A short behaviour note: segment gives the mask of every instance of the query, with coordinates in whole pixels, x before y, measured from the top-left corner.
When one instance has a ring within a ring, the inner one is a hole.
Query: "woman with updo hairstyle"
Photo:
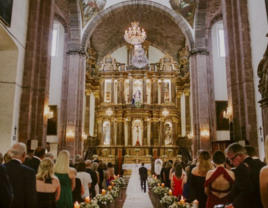
[[[206,207],[207,208],[214,208],[215,205],[223,204],[227,204],[231,202],[230,193],[231,187],[234,182],[235,178],[234,172],[229,170],[224,167],[224,164],[226,160],[224,153],[220,151],[216,151],[213,156],[213,163],[215,164],[216,168],[207,172],[205,184],[204,183],[205,188],[205,192],[208,196]]]
[[[212,165],[210,159],[210,155],[208,151],[204,151],[204,150],[200,152],[198,159],[197,166],[194,168],[193,168],[191,176],[191,191],[195,192],[194,193],[194,199],[198,200],[199,202],[199,208],[206,208],[207,195],[205,194],[204,189],[204,184],[207,172],[212,169]]]
[[[56,202],[59,198],[60,196],[60,188],[61,190],[60,184],[58,179],[54,174],[54,165],[53,161],[49,158],[44,158],[41,162],[39,166],[37,175],[36,176],[36,180],[37,200],[37,208],[56,208]]]

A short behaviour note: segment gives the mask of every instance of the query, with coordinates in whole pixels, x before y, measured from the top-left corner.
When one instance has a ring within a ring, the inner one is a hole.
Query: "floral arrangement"
[[[114,200],[113,196],[109,193],[104,194],[106,195],[98,194],[94,197],[94,200],[96,200],[98,204],[102,204],[106,205],[108,203],[112,203]]]
[[[120,188],[116,186],[113,186],[112,190],[115,190],[113,191],[119,192],[120,190]]]
[[[91,157],[94,158],[98,158],[98,156],[99,155],[95,154]]]
[[[149,187],[153,187],[159,185],[157,184],[162,182],[158,179],[156,179],[152,177],[148,177],[148,185]]]
[[[151,158],[153,156],[151,155],[146,155],[146,157]]]
[[[174,151],[172,149],[168,149],[167,152],[169,152],[169,153]]]
[[[107,193],[111,194],[114,199],[118,197],[119,193],[120,192],[116,191],[117,190],[113,188],[113,189],[107,192]]]
[[[99,208],[99,206],[96,201],[92,200],[90,203],[86,203],[84,202],[80,203],[80,207],[83,208]]]
[[[114,180],[112,180],[111,179],[110,184],[113,182],[115,186],[121,187],[124,183],[125,185],[125,181],[122,177],[118,177]]]
[[[140,152],[140,149],[134,149],[135,152]]]
[[[123,157],[128,158],[130,157],[130,155],[126,155]]]
[[[165,195],[160,201],[161,205],[162,204],[172,205],[174,202],[178,202],[179,200],[177,197],[168,195]]]
[[[187,203],[181,204],[177,202],[175,202],[170,206],[168,207],[171,208],[191,208],[191,205]]]
[[[162,158],[167,158],[167,155],[162,155]]]
[[[109,155],[108,158],[113,158],[114,156],[113,155]]]
[[[169,190],[169,187],[156,186],[152,188],[152,191],[153,193],[161,195],[162,194],[168,194]]]

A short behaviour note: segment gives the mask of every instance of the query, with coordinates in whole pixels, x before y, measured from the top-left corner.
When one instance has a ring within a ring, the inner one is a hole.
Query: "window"
[[[55,57],[56,55],[57,57],[57,49],[58,45],[57,47],[58,39],[58,28],[54,28],[53,31],[53,32],[52,36],[53,34],[52,39],[52,45],[51,56]]]
[[[224,35],[224,31],[223,29],[219,29],[218,32],[218,43],[219,53],[219,57],[224,57],[226,56],[225,51]]]

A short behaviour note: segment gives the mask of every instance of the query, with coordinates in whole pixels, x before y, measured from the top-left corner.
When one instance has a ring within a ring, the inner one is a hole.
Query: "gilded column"
[[[141,145],[146,146],[148,146],[147,129],[148,122],[146,121],[148,120],[144,120],[143,131],[143,144]]]
[[[147,75],[145,75],[145,77],[143,79],[143,103],[147,103],[147,102],[146,89],[147,91],[146,87]]]
[[[133,77],[132,79],[131,74],[129,74],[129,102],[132,102],[133,96]]]
[[[132,146],[132,122],[131,118],[128,118],[127,124],[128,128],[128,144],[126,145],[131,146]]]
[[[172,133],[173,145],[176,145],[176,143],[178,135],[178,127],[177,129],[178,123],[178,119],[176,118],[172,118],[172,126],[173,128]]]
[[[90,96],[91,92],[89,91],[90,90],[86,91],[86,98],[85,96],[86,100],[85,111],[84,126],[84,130],[85,134],[89,135],[89,127],[90,111]]]
[[[151,124],[151,135],[152,143],[150,144],[155,145],[159,145],[159,121],[158,119],[152,119]]]
[[[156,79],[152,79],[151,85],[152,85],[151,95],[152,99],[152,104],[158,104],[158,80]]]
[[[164,80],[165,79],[161,78],[161,102],[159,103],[164,103],[164,84],[165,86]]]
[[[188,90],[184,90],[185,98],[185,107],[186,113],[185,111],[186,115],[186,134],[189,134],[191,130],[191,125],[190,110],[190,91]]]
[[[160,130],[159,135],[159,144],[161,145],[165,145],[164,140],[165,142],[164,128],[164,118],[161,118],[160,121],[160,125],[159,132]]]
[[[117,94],[117,104],[121,103],[121,95],[120,97],[121,93],[120,95],[120,90],[122,86],[122,80],[120,79],[119,78],[117,84],[118,82]]]
[[[124,89],[124,80],[122,77],[121,82],[121,87],[120,91],[121,103],[124,104],[125,104],[125,100]]]
[[[171,102],[174,103],[176,102],[176,79],[172,79],[171,82]]]
[[[177,91],[177,106],[179,112],[180,112],[179,116],[180,115],[178,120],[177,131],[179,136],[182,136],[181,127],[181,99],[182,91]]]
[[[104,95],[105,85],[105,81],[106,80],[102,79],[100,81],[100,103],[104,103]]]
[[[123,120],[118,120],[117,123],[117,144],[120,145],[124,145],[125,141],[124,143],[124,124]]]
[[[111,129],[110,131],[111,143],[109,144],[114,145],[115,145],[114,133],[115,119],[113,116],[111,119]]]
[[[115,91],[114,86],[114,78],[112,78],[111,83],[111,103],[114,104],[114,98],[115,96],[114,89]]]
[[[102,128],[103,124],[102,126],[103,122],[101,118],[99,118],[97,119],[98,127],[98,135],[99,145],[103,145],[103,135],[102,131],[103,129]]]

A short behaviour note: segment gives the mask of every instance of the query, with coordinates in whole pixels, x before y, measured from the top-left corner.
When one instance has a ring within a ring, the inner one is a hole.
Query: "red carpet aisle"
[[[153,208],[153,206],[149,197],[148,192],[148,183],[147,186],[147,191],[145,194],[143,190],[141,190],[141,189],[139,177],[138,168],[136,168],[132,170],[132,172],[128,185],[126,192],[127,197],[123,206],[123,208]]]

